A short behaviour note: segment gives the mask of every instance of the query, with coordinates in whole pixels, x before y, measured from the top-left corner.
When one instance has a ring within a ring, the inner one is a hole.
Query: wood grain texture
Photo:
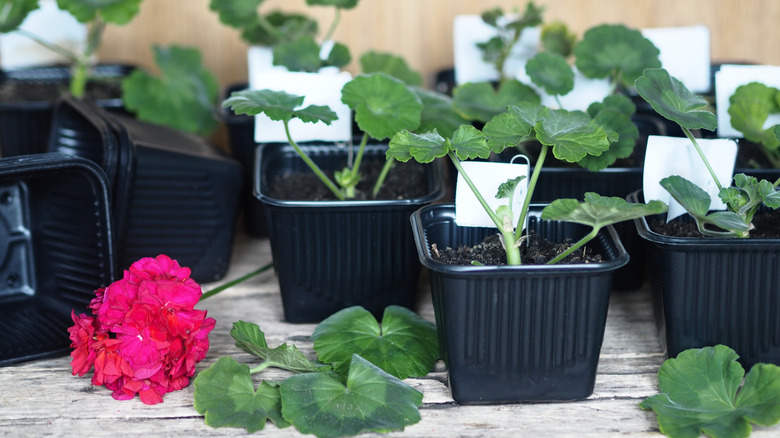
[[[453,401],[446,383],[446,369],[441,361],[426,377],[406,380],[424,394],[421,421],[402,432],[389,433],[388,437],[496,437],[539,436],[576,437],[659,436],[654,413],[639,409],[638,402],[657,392],[657,371],[664,358],[655,332],[649,289],[645,289],[612,294],[594,394],[585,400],[573,402],[488,405],[459,405]],[[0,368],[0,436],[155,436],[206,436],[211,437],[248,435],[242,428],[209,428],[193,407],[193,386],[168,394],[161,405],[145,406],[137,398],[131,401],[114,401],[106,388],[90,386],[90,374],[84,377],[72,377],[68,356]],[[282,308],[276,277],[269,271],[200,304],[218,322],[210,337],[211,347],[207,357],[196,369],[203,370],[223,355],[232,355],[239,361],[251,363],[251,356],[238,349],[229,334],[233,321],[240,320],[255,322],[263,329],[271,346],[285,342],[294,344],[313,358],[311,335],[315,324],[287,324],[282,319]],[[248,273],[271,260],[268,240],[238,236],[226,281]],[[417,310],[425,319],[434,320],[428,285],[423,275]],[[294,437],[303,436],[292,427],[280,430],[270,423],[253,436]],[[780,425],[770,428],[756,428],[752,436],[758,438],[780,436]],[[280,380],[289,374],[281,370],[268,369],[254,379]],[[218,284],[207,284],[203,290],[209,290]]]
[[[706,24],[712,32],[712,59],[718,61],[749,61],[766,64],[780,65],[780,53],[774,45],[780,40],[780,26],[775,25],[780,14],[780,2],[773,0],[542,0],[536,2],[546,6],[546,20],[562,20],[580,35],[591,26],[604,23],[621,23],[637,28]],[[509,0],[362,0],[357,8],[345,12],[335,39],[349,45],[355,57],[370,49],[395,52],[404,56],[413,67],[422,72],[430,85],[435,71],[452,66],[452,21],[457,14],[476,14],[490,7],[500,6],[506,10],[524,6],[525,1]],[[210,0],[144,0],[140,15],[128,26],[108,28],[100,55],[102,61],[131,62],[149,68],[153,65],[151,45],[174,43],[200,47],[207,67],[214,72],[222,86],[246,80],[246,45],[235,30],[221,24],[216,14],[208,9]],[[305,0],[266,0],[263,9],[306,10]],[[333,17],[332,11],[317,6],[307,10],[326,28]],[[352,62],[348,70],[356,72],[356,63]]]

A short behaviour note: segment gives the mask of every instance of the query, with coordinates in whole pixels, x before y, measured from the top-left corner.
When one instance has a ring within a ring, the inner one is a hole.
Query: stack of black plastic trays
[[[118,265],[125,269],[137,259],[165,254],[192,269],[192,277],[199,282],[215,281],[223,277],[228,269],[233,242],[236,214],[242,181],[241,169],[238,163],[200,137],[182,132],[110,113],[86,102],[66,96],[56,104],[49,149],[87,158],[99,164],[108,176],[111,188],[113,213],[117,231]]]
[[[0,332],[0,365],[64,354],[69,351],[68,327],[73,325],[70,312],[85,313],[96,288],[111,284],[117,272],[109,198],[109,185],[105,174],[99,166],[86,159],[56,153],[0,158]]]

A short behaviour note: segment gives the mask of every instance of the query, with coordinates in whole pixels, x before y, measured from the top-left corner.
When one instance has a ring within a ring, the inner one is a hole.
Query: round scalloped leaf
[[[419,72],[412,70],[407,64],[404,59],[396,55],[389,53],[382,53],[371,50],[363,54],[360,58],[360,63],[362,72],[367,74],[380,72],[396,78],[411,86],[421,86],[422,82],[422,78]]]
[[[424,132],[435,130],[445,137],[450,137],[457,128],[461,125],[468,122],[453,109],[452,100],[449,96],[433,91],[426,90],[418,87],[413,87],[411,91],[415,92],[420,99],[423,106],[421,116],[421,121],[419,126],[415,131]]]
[[[320,58],[320,47],[312,36],[302,36],[294,40],[282,42],[276,45],[273,50],[273,64],[279,66],[285,66],[289,71],[304,72],[316,72],[322,67],[323,62]]]
[[[711,199],[707,192],[688,180],[678,175],[673,175],[662,179],[659,183],[666,191],[692,215],[702,217],[706,216],[711,204]]]
[[[418,377],[426,375],[433,367],[439,356],[438,338],[435,325],[407,309],[399,306],[388,306],[384,311],[381,326],[370,312],[358,305],[337,312],[321,322],[315,329],[312,338],[319,360],[333,364],[337,372],[345,375],[353,354],[357,354],[397,378]]]
[[[318,30],[318,23],[305,15],[299,14],[290,14],[279,11],[274,11],[264,16],[265,20],[273,29],[269,30],[266,24],[259,21],[259,17],[255,16],[255,19],[242,27],[242,38],[247,42],[251,44],[267,46],[272,46],[282,41],[293,41],[304,36],[315,37]]]
[[[359,0],[306,0],[306,3],[311,6],[313,5],[326,6],[333,6],[342,9],[349,9],[354,8],[357,4]]]
[[[547,94],[563,96],[573,90],[574,84],[574,72],[571,67],[563,56],[555,53],[544,52],[540,52],[532,58],[526,63],[526,72],[534,84],[542,88]]]
[[[346,379],[346,385],[333,377],[320,373],[310,373],[291,376],[282,382],[280,389],[282,401],[282,411],[284,418],[290,422],[302,433],[315,435],[320,438],[350,436],[365,432],[388,432],[394,430],[402,430],[405,426],[417,423],[421,418],[418,408],[422,402],[423,394],[402,381],[383,371],[358,355],[354,355],[349,366],[349,373]]]
[[[194,389],[194,407],[198,413],[205,415],[205,423],[212,427],[237,427],[244,428],[250,433],[263,429],[268,419],[272,420],[277,427],[282,428],[290,426],[282,415],[280,389],[263,381],[255,391],[248,365],[239,363],[231,357],[227,356],[221,358],[209,368],[199,372],[193,383]]]
[[[280,121],[287,121],[296,117],[307,123],[323,122],[328,125],[339,117],[328,106],[311,105],[302,109],[295,109],[303,103],[304,97],[290,94],[282,91],[264,89],[262,90],[244,90],[234,93],[222,103],[222,107],[229,107],[237,114],[257,115],[264,112],[271,120]]]
[[[455,153],[460,160],[480,158],[487,159],[490,155],[490,149],[487,144],[487,137],[479,130],[471,125],[461,125],[452,135],[450,147]]]
[[[355,112],[355,119],[360,129],[376,140],[384,140],[403,130],[415,130],[419,125],[421,120],[422,104],[419,98],[401,81],[382,73],[373,73],[355,77],[343,87],[341,100]]]
[[[399,161],[405,162],[412,159],[420,163],[428,163],[447,154],[449,150],[449,142],[439,135],[435,130],[421,134],[416,134],[406,130],[395,134],[389,143],[389,147],[386,153],[387,159],[395,159]]]
[[[124,25],[131,21],[139,12],[141,0],[91,0],[87,2],[82,0],[57,0],[57,4],[60,9],[69,11],[79,22],[86,23],[91,21],[99,14],[102,19],[107,22],[119,25]]]
[[[586,76],[592,78],[601,78],[613,76],[627,87],[631,86],[646,68],[657,68],[662,66],[659,57],[660,52],[654,45],[638,31],[619,24],[614,25],[607,24],[594,27],[585,32],[583,38],[574,50],[576,67]]]
[[[639,136],[639,131],[632,121],[630,115],[614,110],[609,107],[604,106],[602,110],[595,115],[594,121],[604,128],[610,137],[610,145],[608,149],[597,156],[591,155],[587,155],[580,160],[578,164],[587,169],[593,171],[597,171],[605,168],[613,164],[618,159],[626,158],[632,154],[637,140]],[[618,135],[616,139],[613,139],[614,135]]]
[[[203,67],[198,49],[175,46],[168,47],[154,46],[155,60],[161,74],[155,77],[139,69],[130,74],[122,83],[124,105],[142,120],[205,136],[213,132],[217,126],[217,121],[213,115],[213,108],[218,96],[218,84],[212,74]]]
[[[209,7],[213,11],[217,12],[220,20],[224,24],[237,28],[249,25],[258,20],[258,9],[260,5],[265,0],[233,0],[229,1],[221,0],[211,0]]]
[[[523,142],[533,139],[532,132],[533,125],[515,113],[511,112],[506,112],[497,115],[484,125],[483,132],[488,137],[488,145],[493,152],[499,153],[508,147],[514,147]]]
[[[688,129],[706,129],[713,132],[717,126],[717,118],[713,113],[704,109],[708,104],[705,99],[690,92],[681,81],[673,77],[664,69],[647,69],[642,76],[636,80],[635,85],[638,93],[662,116],[677,123],[681,126]]]
[[[537,93],[530,87],[516,80],[510,80],[501,84],[496,91],[491,83],[485,82],[466,83],[459,86],[453,91],[453,104],[456,110],[464,117],[471,120],[486,122],[495,116],[507,110],[508,105],[517,105],[522,102],[527,102],[539,104],[541,100]]]
[[[588,225],[594,228],[600,228],[608,225],[649,215],[658,214],[668,211],[665,203],[655,200],[648,203],[628,203],[625,199],[618,197],[603,197],[595,193],[589,192],[584,194],[584,202],[580,203],[575,199],[557,199],[544,208],[541,215],[542,220],[560,220]]]
[[[780,93],[777,88],[767,86],[761,83],[754,82],[738,87],[730,98],[728,111],[732,127],[744,134],[745,138],[753,142],[762,144],[771,149],[777,148],[780,144],[774,133],[772,128],[764,129],[764,125],[769,115],[780,112],[776,98]]]
[[[334,44],[325,61],[325,65],[334,67],[341,68],[345,66],[351,62],[351,54],[349,48],[345,45],[341,43],[334,43]]]
[[[551,110],[541,114],[540,119],[535,128],[537,139],[543,144],[553,147],[553,154],[557,159],[575,163],[582,159],[586,155],[598,155],[608,149],[610,145],[606,131],[585,113],[580,111]]]
[[[25,19],[31,11],[35,10],[39,7],[38,0],[0,0],[0,33],[9,32],[16,29]]]
[[[567,57],[571,55],[577,41],[577,36],[569,30],[568,26],[564,23],[559,21],[553,21],[544,25],[541,32],[541,44],[545,51],[559,54]]]

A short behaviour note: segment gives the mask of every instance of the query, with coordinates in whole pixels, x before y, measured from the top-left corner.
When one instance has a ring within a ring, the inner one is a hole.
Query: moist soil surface
[[[68,88],[67,84],[51,82],[32,82],[10,80],[0,82],[0,102],[34,102],[38,101],[53,102],[57,100],[61,94],[67,92]],[[85,92],[85,98],[89,100],[94,100],[113,99],[121,97],[121,86],[119,82],[105,81],[94,81],[88,83]]]
[[[448,247],[441,249],[436,244],[432,244],[432,255],[434,259],[440,262],[452,265],[470,265],[474,262],[490,266],[502,266],[507,264],[506,253],[501,242],[499,234],[490,234],[480,243],[472,247],[461,246],[456,249]],[[563,243],[550,242],[532,232],[529,236],[527,241],[521,245],[521,259],[523,264],[536,265],[546,264],[550,260],[570,247],[574,242],[569,240]],[[592,249],[586,245],[584,249],[580,249],[563,259],[559,264],[577,264],[600,263],[604,261],[602,255],[593,253]]]
[[[653,218],[649,223],[650,229],[654,232],[672,237],[705,237],[699,232],[695,223],[685,215],[666,223],[663,219]],[[780,238],[780,211],[758,212],[753,219],[753,224],[755,229],[750,232],[750,238]]]
[[[414,162],[401,163],[397,162],[390,171],[376,198],[372,198],[371,193],[374,184],[384,164],[384,160],[364,160],[360,169],[362,177],[357,187],[355,200],[368,200],[372,199],[383,200],[410,199],[421,197],[429,194],[428,180],[424,166]],[[305,172],[280,175],[269,183],[269,196],[278,199],[308,201],[330,201],[338,199],[334,195],[313,172]],[[333,179],[333,172],[326,172],[329,178]],[[345,167],[346,163],[339,167]]]

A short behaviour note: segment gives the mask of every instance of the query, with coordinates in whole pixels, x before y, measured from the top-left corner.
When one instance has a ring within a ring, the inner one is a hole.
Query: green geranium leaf
[[[638,31],[622,25],[613,25],[605,24],[589,29],[574,49],[576,67],[586,76],[592,78],[599,78],[610,77],[619,82],[626,87],[630,87],[646,68],[661,68],[658,49]]]
[[[390,53],[382,53],[374,51],[369,51],[360,56],[360,63],[362,72],[367,74],[380,72],[396,78],[408,85],[418,87],[422,85],[422,78],[420,73],[411,69],[407,64],[403,58]]]
[[[12,31],[18,28],[28,15],[31,12],[39,7],[38,0],[0,0],[0,33],[4,33]]]
[[[706,216],[706,222],[714,225],[724,230],[736,232],[748,232],[750,228],[749,224],[746,224],[743,218],[739,214],[729,211],[722,211],[718,212],[714,212]]]
[[[533,125],[517,114],[513,112],[507,112],[498,115],[485,124],[482,132],[488,137],[488,145],[493,152],[499,153],[508,147],[514,147],[524,142],[535,138],[532,134]]]
[[[558,21],[554,21],[544,25],[541,34],[541,44],[545,51],[558,54],[568,58],[571,55],[577,40],[576,35],[570,31],[568,27],[565,23]]]
[[[229,1],[223,0],[211,0],[209,7],[213,11],[217,12],[220,20],[224,24],[237,28],[249,25],[258,20],[258,14],[257,10],[264,0],[233,0]]]
[[[451,150],[453,150],[459,159],[463,160],[479,158],[488,158],[490,155],[490,149],[487,144],[487,139],[483,133],[471,125],[461,125],[453,134],[450,145]]]
[[[321,322],[315,329],[312,338],[319,359],[324,362],[332,363],[338,373],[345,375],[354,353],[361,356],[386,372],[400,379],[424,376],[432,369],[439,355],[438,339],[435,325],[407,309],[399,306],[390,306],[385,309],[380,326],[372,314],[362,307],[356,306],[339,311]]]
[[[349,9],[354,8],[357,4],[359,0],[306,0],[306,3],[311,6],[312,5],[327,6],[333,6],[342,9]]]
[[[334,43],[333,47],[329,53],[325,63],[329,66],[340,68],[344,67],[351,62],[351,55],[348,47],[341,43]]]
[[[414,130],[419,126],[421,119],[422,103],[415,93],[399,80],[382,73],[374,73],[355,77],[343,87],[341,100],[355,112],[355,119],[360,129],[376,140],[382,140],[393,137],[395,133],[404,130]]]
[[[493,27],[498,27],[498,19],[502,17],[504,13],[502,9],[498,7],[496,7],[483,11],[480,16],[483,22]]]
[[[446,156],[449,151],[449,143],[434,130],[421,134],[417,134],[407,131],[402,131],[395,134],[389,143],[389,147],[386,153],[386,158],[405,162],[412,159],[420,163],[428,163],[437,158]]]
[[[264,363],[267,367],[271,366],[295,372],[305,372],[326,371],[331,368],[326,365],[313,362],[308,359],[297,347],[283,344],[275,348],[269,348],[266,342],[264,334],[256,324],[242,321],[238,321],[234,323],[230,333],[236,342],[236,346],[249,353],[257,356],[263,359]]]
[[[534,84],[542,88],[547,94],[563,96],[573,90],[574,84],[574,72],[563,56],[555,53],[547,52],[540,52],[528,61],[526,65],[526,72]]]
[[[461,125],[468,122],[453,109],[452,100],[449,96],[436,92],[427,90],[417,87],[412,87],[412,91],[418,96],[422,104],[421,121],[419,127],[415,130],[418,132],[425,132],[435,130],[439,132],[442,136],[450,137],[457,128]]]
[[[297,118],[308,123],[324,122],[328,125],[339,117],[327,106],[311,105],[302,109],[295,109],[303,103],[304,98],[281,91],[265,90],[244,90],[234,93],[222,103],[223,107],[229,107],[237,114],[257,115],[264,112],[271,120],[287,122],[293,118]]]
[[[586,155],[599,155],[609,148],[609,141],[606,131],[594,121],[586,113],[579,111],[551,110],[543,113],[535,127],[537,138],[541,143],[553,147],[553,154],[557,159],[575,163],[582,159]]]
[[[212,427],[237,427],[244,428],[250,433],[263,429],[269,418],[278,428],[290,426],[281,413],[281,398],[279,389],[263,381],[255,391],[248,365],[238,363],[233,357],[222,357],[209,368],[200,372],[194,380],[194,406],[197,412],[204,415],[206,424]]]
[[[254,20],[241,27],[242,31],[242,38],[250,44],[268,46],[273,46],[281,42],[285,42],[294,41],[304,36],[315,37],[318,31],[318,23],[305,15],[299,14],[290,14],[279,11],[274,11],[264,16],[265,22],[263,24],[255,13]]]
[[[218,93],[218,85],[213,75],[203,67],[200,53],[197,49],[174,46],[168,47],[154,46],[155,60],[161,75],[155,77],[139,69],[134,71],[122,81],[123,101],[126,108],[137,115],[138,119],[205,136],[215,131],[218,123],[213,115]]]
[[[81,23],[87,23],[93,21],[98,14],[106,22],[121,25],[127,24],[137,15],[140,10],[140,6],[141,0],[91,0],[87,1],[81,0],[57,0],[57,4],[60,9],[68,11]]]
[[[497,190],[495,197],[498,199],[512,199],[515,191],[517,187],[522,180],[526,178],[525,174],[517,177],[510,179],[500,184]]]
[[[738,355],[727,346],[717,345],[712,347],[682,351],[676,358],[665,360],[658,373],[660,394],[649,397],[639,404],[644,409],[651,409],[656,412],[661,432],[671,437],[698,437],[702,432],[714,438],[736,438],[749,436],[751,429],[750,422],[767,427],[780,422],[780,368],[771,364],[756,364],[742,381],[745,371],[737,361]]]
[[[664,202],[654,200],[649,203],[628,203],[625,199],[617,197],[603,197],[595,193],[589,192],[584,194],[584,202],[580,203],[575,199],[557,199],[544,208],[541,215],[542,220],[559,220],[587,225],[597,229],[611,224],[646,216],[666,212],[668,208]]]
[[[693,216],[703,217],[707,215],[711,204],[711,199],[708,193],[695,184],[680,176],[676,175],[672,175],[663,179],[659,182],[662,187],[669,192],[671,196]]]
[[[580,160],[578,164],[587,169],[593,171],[597,171],[605,168],[611,165],[618,159],[625,158],[631,155],[634,149],[637,140],[639,136],[639,131],[632,121],[630,115],[617,111],[605,106],[602,110],[598,111],[593,117],[595,122],[601,126],[608,134],[610,138],[610,145],[608,149],[598,156],[591,155],[587,155]]]
[[[455,109],[464,117],[471,120],[486,122],[495,116],[505,111],[509,105],[516,105],[522,102],[540,103],[540,98],[532,88],[516,80],[510,80],[501,84],[497,90],[493,88],[493,85],[487,82],[466,83],[459,86],[453,92],[453,102]]]
[[[281,42],[274,47],[273,52],[273,64],[279,66],[283,66],[287,68],[291,71],[304,72],[317,72],[323,65],[323,61],[319,58],[320,51],[320,47],[312,36],[302,36],[296,39],[286,42]]]
[[[717,126],[717,117],[712,113],[704,109],[707,105],[707,101],[703,98],[692,93],[677,78],[671,77],[665,69],[647,69],[641,77],[636,80],[635,85],[638,93],[662,116],[677,123],[687,129],[706,129],[713,132]]]
[[[282,410],[285,419],[289,421],[302,433],[315,435],[320,438],[356,435],[363,432],[386,432],[394,430],[401,430],[406,426],[420,422],[419,406],[422,402],[422,393],[382,370],[361,357],[354,355],[350,364],[346,385],[336,379],[321,373],[300,374],[288,378],[281,384]]]
[[[764,129],[764,125],[769,115],[780,112],[776,98],[779,92],[777,88],[767,86],[760,83],[754,82],[738,87],[729,99],[730,104],[728,110],[733,127],[744,134],[745,138],[753,142],[762,144],[768,148],[773,149],[780,147],[780,142],[774,132],[774,128]]]

